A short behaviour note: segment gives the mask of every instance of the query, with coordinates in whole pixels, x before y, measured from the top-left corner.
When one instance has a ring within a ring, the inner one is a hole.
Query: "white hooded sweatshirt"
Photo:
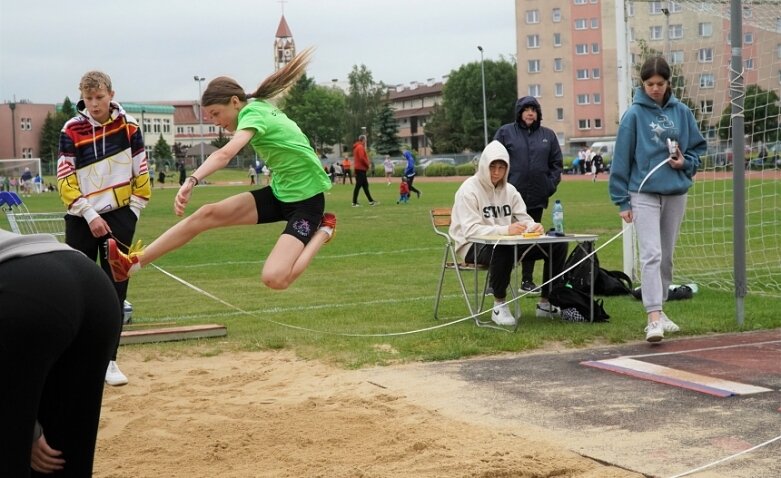
[[[529,228],[533,228],[536,222],[526,213],[526,206],[520,194],[515,187],[507,182],[509,171],[509,154],[501,143],[495,140],[486,146],[480,158],[476,173],[462,184],[456,193],[454,205],[452,209],[449,233],[455,242],[458,255],[463,260],[471,245],[468,238],[476,236],[497,235],[508,235],[510,223],[519,222]],[[503,161],[508,167],[502,180],[495,187],[491,180],[490,163],[498,160]]]

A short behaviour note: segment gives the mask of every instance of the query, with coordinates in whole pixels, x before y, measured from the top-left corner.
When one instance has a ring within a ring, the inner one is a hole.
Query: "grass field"
[[[605,307],[612,319],[607,324],[576,324],[534,318],[535,297],[521,300],[523,315],[517,334],[478,328],[470,320],[430,331],[402,335],[371,337],[349,337],[364,334],[393,334],[426,328],[442,323],[433,320],[433,304],[443,247],[441,239],[432,232],[428,212],[431,207],[450,206],[459,182],[426,182],[424,178],[414,185],[423,191],[422,199],[412,199],[408,205],[396,205],[399,184],[371,183],[372,193],[381,205],[370,207],[350,208],[352,186],[337,184],[327,197],[327,210],[335,212],[339,220],[336,238],[322,249],[304,275],[287,291],[269,290],[258,281],[263,261],[283,228],[283,224],[228,228],[205,233],[181,249],[157,261],[157,266],[232,305],[228,306],[189,288],[149,266],[132,279],[128,299],[133,303],[135,324],[173,323],[178,324],[218,323],[227,325],[228,337],[151,345],[133,345],[148,349],[150,353],[183,353],[216,354],[226,350],[291,349],[300,355],[352,367],[416,360],[446,360],[484,354],[524,351],[553,346],[579,347],[597,343],[618,343],[642,340],[645,317],[640,303],[630,297],[605,298]],[[599,234],[600,245],[620,231],[621,225],[615,207],[608,202],[606,182],[572,181],[565,178],[556,197],[563,201],[567,231]],[[734,319],[734,298],[729,292],[703,289],[691,300],[668,303],[664,311],[682,326],[681,336],[740,330]],[[138,226],[136,238],[149,242],[177,220],[171,210],[176,187],[157,189]],[[781,327],[778,311],[781,299],[748,296],[744,330]],[[248,189],[243,173],[236,172],[235,181],[245,181],[243,186],[200,186],[196,191],[190,209]],[[467,314],[453,277],[447,276],[443,314],[455,320]],[[598,252],[603,268],[621,269],[621,239]],[[55,211],[63,209],[55,192],[27,199],[31,211]],[[221,181],[231,181],[230,174],[223,173]],[[540,284],[542,266],[535,268]],[[0,227],[9,227],[2,215]],[[542,221],[549,226],[548,215]]]

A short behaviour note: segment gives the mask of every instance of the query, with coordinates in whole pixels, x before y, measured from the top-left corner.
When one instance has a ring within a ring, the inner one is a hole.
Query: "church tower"
[[[285,18],[283,13],[276,33],[274,45],[274,59],[275,71],[276,71],[283,67],[292,60],[296,53],[294,40]]]

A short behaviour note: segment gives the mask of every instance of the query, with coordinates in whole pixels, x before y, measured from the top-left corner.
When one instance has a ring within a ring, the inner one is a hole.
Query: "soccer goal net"
[[[21,178],[28,169],[32,177],[41,174],[41,162],[39,158],[31,158],[27,159],[4,159],[0,160],[0,190],[10,190],[18,193],[22,191],[22,186]]]
[[[688,197],[688,205],[675,253],[675,283],[695,283],[702,287],[732,291],[736,288],[733,260],[735,210],[733,206],[735,160],[744,165],[746,286],[750,293],[781,297],[781,134],[779,130],[779,99],[781,87],[781,0],[744,0],[740,2],[742,37],[738,43],[731,40],[731,5],[729,1],[682,1],[673,2],[624,2],[628,36],[627,47],[635,70],[648,55],[664,55],[673,69],[672,83],[676,96],[691,107],[708,143],[708,149]],[[733,151],[733,103],[742,98],[743,112],[739,114],[744,123],[742,151]],[[732,67],[733,45],[740,45],[741,68],[738,72]],[[636,70],[631,85],[639,85]]]

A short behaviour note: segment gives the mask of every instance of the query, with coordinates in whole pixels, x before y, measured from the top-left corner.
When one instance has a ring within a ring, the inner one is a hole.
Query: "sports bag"
[[[561,315],[564,320],[575,322],[589,322],[590,308],[589,294],[569,286],[556,286],[551,291],[549,295],[549,300],[553,305],[558,306],[561,310]],[[593,300],[594,315],[593,322],[608,322],[610,317],[605,310],[603,304],[603,300]]]

